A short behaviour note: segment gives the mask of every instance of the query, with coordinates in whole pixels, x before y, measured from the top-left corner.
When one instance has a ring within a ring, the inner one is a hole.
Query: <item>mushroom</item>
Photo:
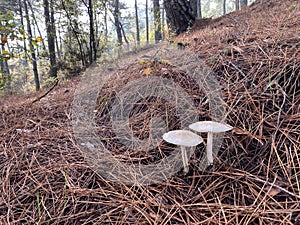
[[[189,128],[195,131],[200,132],[206,132],[208,133],[207,140],[207,159],[209,164],[213,164],[212,146],[213,144],[213,133],[219,133],[228,131],[233,129],[233,127],[227,124],[211,121],[202,121],[194,123],[190,125],[189,124]]]
[[[177,145],[181,147],[182,161],[183,161],[184,171],[186,174],[188,171],[188,158],[186,150],[186,147],[191,147],[196,146],[204,141],[203,140],[199,135],[198,135],[190,131],[184,130],[175,130],[167,132],[163,135],[163,139],[169,143]]]

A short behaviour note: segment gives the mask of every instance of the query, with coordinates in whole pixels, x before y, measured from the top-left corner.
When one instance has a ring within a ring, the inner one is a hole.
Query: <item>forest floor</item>
[[[213,20],[199,21],[190,31],[175,38],[174,41],[183,43],[187,49],[200,56],[213,71],[222,86],[222,94],[227,110],[227,123],[234,127],[233,131],[226,133],[220,150],[213,165],[202,171],[198,170],[198,159],[204,149],[198,146],[190,161],[190,171],[185,175],[180,171],[166,181],[144,186],[130,186],[109,180],[94,171],[84,158],[74,134],[70,121],[73,102],[80,80],[79,76],[71,81],[60,83],[46,96],[34,101],[46,91],[35,94],[5,96],[0,99],[0,173],[0,224],[217,224],[300,224],[300,23],[300,3],[296,0],[258,0],[253,4],[243,9]],[[112,77],[98,102],[99,107],[105,98],[106,106],[98,109],[97,122],[100,134],[107,139],[104,144],[117,157],[121,158],[126,163],[143,158],[143,163],[152,163],[173,152],[175,147],[164,143],[160,144],[161,152],[150,151],[143,154],[123,148],[121,143],[115,141],[108,112],[118,90],[130,81],[145,76],[163,76],[177,82],[196,102],[203,94],[183,72],[166,61],[158,62],[148,60],[126,66],[124,72],[136,75],[116,79],[116,75]],[[141,105],[145,108],[137,107],[133,113],[136,120],[131,122],[133,133],[137,136],[149,136],[149,132],[144,125],[150,124],[148,106],[165,107],[169,118],[169,128],[175,129],[178,125],[178,118],[174,114],[175,110],[164,102],[147,101]],[[211,119],[208,105],[203,104],[198,116],[202,120]]]

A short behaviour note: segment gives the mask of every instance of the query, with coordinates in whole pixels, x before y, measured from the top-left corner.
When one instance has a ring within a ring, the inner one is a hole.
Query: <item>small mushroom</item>
[[[203,140],[199,135],[198,135],[190,131],[184,130],[175,130],[167,132],[163,135],[163,139],[169,143],[177,145],[181,147],[181,151],[183,164],[184,168],[184,172],[187,173],[189,169],[188,168],[188,159],[186,149],[186,147],[191,147],[196,146],[204,141]]]
[[[213,164],[212,146],[213,144],[213,133],[219,133],[228,131],[233,129],[233,127],[227,124],[211,121],[202,121],[194,123],[190,125],[189,124],[189,128],[195,131],[200,132],[206,132],[208,133],[207,140],[207,159],[209,164]]]

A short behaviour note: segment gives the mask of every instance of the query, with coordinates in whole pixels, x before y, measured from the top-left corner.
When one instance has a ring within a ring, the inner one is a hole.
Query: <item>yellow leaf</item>
[[[152,69],[150,68],[146,68],[142,73],[142,75],[149,75],[152,71]]]
[[[2,51],[3,55],[9,55],[10,53],[6,50],[4,50]]]
[[[36,40],[38,42],[42,42],[42,37],[37,37]]]
[[[171,61],[162,59],[161,62],[161,63],[170,64],[171,64]]]

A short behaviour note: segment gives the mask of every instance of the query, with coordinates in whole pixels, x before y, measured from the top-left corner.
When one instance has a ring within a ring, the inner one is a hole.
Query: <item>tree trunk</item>
[[[82,66],[86,66],[84,65],[86,64],[83,50],[83,46],[79,36],[79,32],[76,30],[79,30],[75,28],[72,21],[73,21],[66,7],[64,0],[60,1],[62,2],[62,6],[64,10],[69,21],[69,24],[72,31],[76,39],[77,43],[79,47],[80,54],[82,65]],[[72,40],[71,36],[70,39],[69,43],[71,43],[71,38]],[[70,48],[71,50],[71,47]]]
[[[24,20],[22,6],[22,2],[23,1],[19,0],[19,5],[20,21],[23,28],[23,30],[25,26],[24,25]],[[24,55],[25,62],[25,66],[29,65],[28,64],[27,53],[27,48],[26,41],[24,38],[23,45],[25,56]],[[27,81],[27,76],[25,72],[24,74],[24,83],[28,82]]]
[[[2,76],[2,80],[0,84],[0,89],[2,86],[3,85],[7,91],[8,90],[11,88],[11,77],[8,65],[8,59],[2,58],[1,56],[0,63],[0,73]],[[3,53],[5,50],[4,44],[2,44],[1,49],[1,55],[3,55]],[[1,35],[1,40],[3,36],[4,35]],[[1,25],[1,20],[0,23]]]
[[[115,0],[114,3],[114,11],[113,13],[115,26],[116,28],[117,36],[119,44],[120,45],[124,44],[123,43],[122,38],[122,31],[121,24],[119,19],[120,15],[120,11],[119,9],[120,7],[119,0]]]
[[[164,42],[165,38],[165,11],[163,7],[161,10],[162,23],[161,21],[162,27],[162,39]]]
[[[30,9],[31,13],[34,23],[37,28],[37,30],[39,34],[40,37],[42,37],[41,31],[40,31],[38,22],[37,22],[34,12],[32,5],[29,0],[28,2],[27,2]],[[46,51],[46,46],[43,38],[42,41],[43,50]]]
[[[226,0],[223,0],[223,15],[227,14],[226,13]]]
[[[199,19],[202,18],[202,10],[201,3],[202,5],[201,0],[197,0],[197,17],[195,17]]]
[[[164,0],[164,5],[166,12],[167,19],[171,32],[172,32],[178,35],[179,34],[187,30],[189,28],[188,27],[192,26],[195,21],[195,13],[192,8],[190,2],[183,0],[171,0],[173,1],[168,0]]]
[[[196,19],[197,15],[197,10],[198,4],[198,0],[190,0],[190,4],[193,14],[193,15]]]
[[[50,0],[50,2],[49,4],[49,0],[44,0],[44,8],[45,20],[47,35],[48,43],[48,47],[50,62],[50,77],[56,78],[57,76],[56,54],[55,51],[55,37],[56,33],[55,32],[54,19],[53,4],[52,0]],[[51,13],[50,10],[50,5],[51,3]]]
[[[120,23],[119,25],[121,29],[121,31],[123,35],[125,43],[129,46],[129,42],[126,36],[126,34],[122,24]]]
[[[90,43],[89,47],[90,47],[89,57],[90,65],[95,61],[96,61],[97,57],[97,51],[95,38],[94,25],[93,8],[93,4],[92,0],[89,0],[88,10],[90,26]]]
[[[162,39],[161,28],[161,17],[159,0],[153,0],[153,8],[154,18],[155,34],[155,42],[157,43]]]
[[[34,79],[35,83],[36,91],[39,91],[40,89],[40,85],[38,73],[37,64],[36,58],[35,51],[34,47],[32,43],[32,36],[31,25],[28,10],[27,4],[26,0],[24,0],[25,18],[26,18],[27,26],[28,37],[29,45],[31,53],[34,76]]]
[[[236,11],[239,10],[240,6],[239,8],[239,0],[235,0],[235,7]]]
[[[246,0],[240,0],[240,7],[242,8],[248,5],[248,1]]]
[[[139,24],[138,11],[137,0],[135,0],[135,13],[136,19],[135,17],[136,21],[136,39],[138,46],[140,43],[140,33]]]
[[[149,22],[148,7],[148,0],[146,0],[146,8],[145,9],[146,13],[145,11],[146,15],[146,39],[148,45],[149,42]]]
[[[105,28],[103,29],[105,29],[104,33],[105,39],[105,43],[109,42],[108,41],[108,18],[107,20],[108,16],[108,13],[107,6],[108,8],[107,4],[108,4],[107,0],[105,0],[104,3],[104,19],[103,17],[104,21],[104,24]]]

